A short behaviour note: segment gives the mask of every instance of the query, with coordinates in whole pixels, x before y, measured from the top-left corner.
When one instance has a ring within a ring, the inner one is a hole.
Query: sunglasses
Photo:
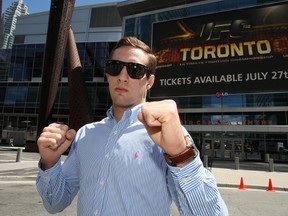
[[[109,60],[107,61],[106,62],[106,68],[105,72],[110,75],[113,76],[118,76],[121,72],[124,66],[126,66],[127,72],[129,76],[133,79],[139,79],[143,78],[146,73],[148,78],[151,74],[151,69],[144,65],[137,63],[128,62],[124,62],[116,60]]]

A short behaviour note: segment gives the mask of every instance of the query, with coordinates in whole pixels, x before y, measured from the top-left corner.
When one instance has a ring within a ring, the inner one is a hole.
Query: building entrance
[[[225,132],[204,132],[202,133],[191,133],[192,138],[193,137],[195,144],[199,150],[202,158],[205,155],[212,159],[229,160],[234,160],[236,156],[241,160],[247,160],[267,162],[268,158],[278,162],[288,162],[288,138],[287,134],[265,133],[253,133],[247,132],[243,133]]]
[[[243,152],[243,139],[235,138],[205,138],[204,140],[203,138],[202,153],[201,151],[202,156],[204,155],[208,155],[208,157],[215,158],[227,159],[231,159],[231,160],[235,158],[235,156],[240,156],[241,152]]]

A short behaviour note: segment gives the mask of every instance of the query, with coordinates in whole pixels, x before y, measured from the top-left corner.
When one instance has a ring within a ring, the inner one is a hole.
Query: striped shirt
[[[39,168],[39,172],[36,183],[38,191],[48,212],[53,213],[60,212],[70,205],[74,197],[78,194],[77,215],[86,216],[98,215],[109,216],[169,216],[172,200],[176,204],[181,215],[228,215],[227,209],[219,192],[213,175],[203,166],[199,156],[182,168],[168,166],[164,159],[162,149],[153,142],[142,124],[137,117],[142,105],[139,105],[126,111],[120,121],[116,122],[111,109],[106,112],[108,116],[101,121],[88,124],[79,129],[73,142],[68,156],[62,166],[60,160],[50,169],[43,171]],[[183,128],[183,134],[188,135],[187,131]]]

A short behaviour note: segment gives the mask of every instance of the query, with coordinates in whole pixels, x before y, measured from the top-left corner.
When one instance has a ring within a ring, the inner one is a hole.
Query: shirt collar
[[[138,113],[140,112],[142,105],[143,107],[143,102],[142,104],[140,104],[126,110],[124,113],[122,118],[130,118],[130,120],[131,124],[136,123],[134,122],[138,121]],[[114,118],[112,106],[107,110],[106,114],[109,119],[109,120],[113,120]]]

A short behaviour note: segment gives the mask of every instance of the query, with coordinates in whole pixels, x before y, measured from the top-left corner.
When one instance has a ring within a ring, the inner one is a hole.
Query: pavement
[[[255,189],[273,191],[288,191],[288,163],[274,163],[274,171],[271,173],[269,163],[261,162],[253,162],[239,161],[239,169],[235,169],[235,165],[234,161],[226,161],[214,160],[211,167],[206,168],[212,172],[216,179],[218,187],[228,187],[242,189]],[[35,181],[38,170],[37,166],[40,158],[39,153],[21,151],[11,147],[4,146],[0,146],[0,183],[3,182]],[[65,160],[66,156],[63,156],[61,160]]]

